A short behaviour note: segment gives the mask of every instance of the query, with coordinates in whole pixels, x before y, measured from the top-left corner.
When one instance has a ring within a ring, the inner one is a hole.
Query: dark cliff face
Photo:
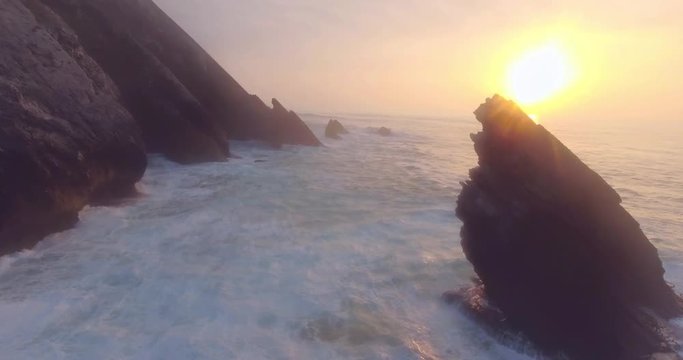
[[[62,17],[75,33],[88,55],[95,59],[120,90],[122,103],[129,110],[140,126],[148,151],[162,153],[171,159],[183,163],[226,159],[228,148],[224,135],[212,121],[207,111],[164,63],[164,59],[155,54],[150,47],[152,43],[148,34],[135,31],[134,22],[145,20],[126,17],[128,13],[135,14],[138,10],[126,1],[97,1],[39,0]],[[170,52],[166,56],[175,56]]]
[[[575,359],[642,359],[656,353],[672,353],[674,345],[667,336],[662,320],[683,314],[680,300],[663,278],[664,271],[656,250],[641,230],[638,223],[622,208],[620,197],[610,186],[541,125],[537,125],[513,103],[496,96],[481,106],[475,113],[484,130],[472,136],[480,165],[470,171],[470,180],[464,183],[457,205],[457,215],[463,222],[461,234],[463,249],[482,282],[484,295],[504,314],[506,325],[525,334],[542,349],[551,353],[565,352]],[[476,304],[466,304],[478,317],[484,310]]]
[[[142,138],[133,118],[118,101],[117,89],[95,61],[87,55],[79,44],[76,36],[60,24],[60,18],[38,4],[31,11],[19,0],[2,0],[0,7],[0,254],[31,246],[43,236],[51,232],[71,226],[77,219],[77,212],[90,201],[119,196],[132,192],[135,182],[140,179],[147,165]],[[40,11],[43,22],[38,22],[32,11]]]
[[[131,193],[146,168],[146,152],[158,152],[177,162],[184,163],[224,160],[229,155],[228,138],[261,140],[278,146],[284,144],[320,145],[318,140],[298,116],[273,100],[273,108],[266,106],[258,97],[249,94],[194,41],[150,0],[1,0],[0,5],[0,254],[29,247],[45,235],[72,226],[77,220],[78,211],[89,202],[119,197]]]
[[[275,101],[272,110],[255,96],[247,93],[225,70],[170,18],[150,0],[40,0],[60,14],[79,36],[88,53],[98,61],[119,87],[128,108],[141,125],[148,147],[153,151],[159,151],[178,161],[189,162],[222,158],[227,154],[227,139],[260,140],[275,144],[319,145],[318,140],[298,116],[287,111]],[[195,160],[187,149],[195,149]]]

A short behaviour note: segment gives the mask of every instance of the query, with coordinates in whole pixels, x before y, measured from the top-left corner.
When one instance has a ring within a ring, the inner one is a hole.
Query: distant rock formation
[[[389,136],[392,134],[391,129],[384,127],[380,127],[377,131],[378,134],[382,136]]]
[[[339,121],[335,119],[331,119],[328,123],[325,130],[325,135],[327,138],[338,139],[340,138],[340,134],[347,134],[348,132],[345,128]]]
[[[271,123],[264,123],[277,131],[271,135],[265,133],[261,137],[258,128],[252,129],[254,134],[246,138],[262,138],[265,140],[281,144],[317,146],[322,145],[319,141],[308,127],[295,112],[286,110],[277,99],[272,98],[272,110],[268,109],[270,114],[264,118],[270,119]],[[248,123],[243,123],[237,128],[249,129]]]
[[[472,136],[480,165],[470,171],[470,180],[465,182],[457,203],[457,215],[464,223],[461,231],[462,247],[482,283],[478,288],[462,291],[458,297],[468,311],[491,326],[520,330],[541,349],[549,354],[565,353],[572,359],[649,359],[655,354],[673,354],[677,344],[667,333],[666,320],[683,314],[681,299],[663,279],[664,271],[656,249],[648,240],[633,217],[622,207],[619,195],[600,177],[541,125],[537,125],[513,103],[495,95],[475,112],[484,130]]]
[[[89,202],[130,193],[146,168],[145,151],[162,153],[170,159],[182,163],[224,160],[229,154],[228,139],[261,140],[277,146],[284,144],[320,145],[319,141],[299,117],[275,100],[271,109],[257,97],[249,94],[194,41],[150,0],[1,0],[0,5],[0,254],[31,246],[46,234],[69,227],[76,222],[78,211]]]

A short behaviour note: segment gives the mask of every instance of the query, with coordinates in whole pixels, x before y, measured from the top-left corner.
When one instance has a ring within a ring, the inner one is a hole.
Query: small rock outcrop
[[[270,119],[270,123],[266,123],[266,126],[276,130],[274,134],[270,135],[266,134],[263,140],[274,142],[280,144],[316,146],[322,145],[319,141],[308,127],[295,112],[286,109],[277,99],[273,98],[271,102],[272,104],[272,110],[269,109],[269,114],[266,118]],[[243,123],[242,128],[249,128]],[[258,139],[259,135],[253,135]]]
[[[457,204],[457,216],[462,220],[461,243],[468,260],[472,263],[481,283],[459,295],[449,294],[450,299],[458,298],[468,312],[492,326],[520,331],[546,354],[564,354],[573,359],[651,359],[656,354],[674,354],[677,344],[668,333],[666,320],[683,314],[682,300],[663,279],[664,271],[656,249],[642,232],[638,223],[620,204],[622,199],[607,183],[542,126],[536,124],[515,104],[496,95],[474,112],[484,129],[472,137],[480,165],[470,171],[470,180],[464,183]]]
[[[385,127],[381,127],[377,130],[377,134],[378,134],[381,136],[390,136],[392,133],[391,129]]]
[[[347,134],[348,132],[345,128],[339,121],[335,119],[331,119],[328,123],[325,130],[325,136],[328,138],[336,139],[340,139],[340,134]]]

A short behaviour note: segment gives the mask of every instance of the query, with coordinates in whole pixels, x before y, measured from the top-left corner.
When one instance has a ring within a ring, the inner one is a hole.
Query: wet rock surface
[[[537,125],[512,102],[495,95],[475,112],[484,129],[472,137],[480,165],[470,170],[470,180],[465,182],[457,203],[457,215],[463,222],[461,233],[462,247],[481,281],[471,289],[447,294],[446,299],[462,303],[468,313],[494,328],[521,332],[548,355],[566,354],[573,359],[640,359],[674,355],[678,346],[668,330],[666,320],[683,314],[681,299],[663,279],[664,271],[656,249],[642,232],[638,223],[621,205],[621,198],[610,186],[541,125]]]

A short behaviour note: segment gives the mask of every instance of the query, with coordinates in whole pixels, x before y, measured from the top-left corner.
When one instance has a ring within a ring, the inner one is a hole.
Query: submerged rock
[[[392,133],[391,129],[384,127],[380,127],[377,131],[378,134],[382,136],[390,136]]]
[[[479,159],[479,166],[470,171],[470,180],[465,182],[457,203],[457,216],[463,221],[461,246],[483,284],[474,286],[480,290],[462,291],[460,297],[451,293],[448,298],[461,300],[469,312],[498,328],[519,330],[547,354],[565,354],[574,359],[649,359],[655,354],[674,354],[677,344],[668,334],[665,320],[683,314],[682,300],[663,279],[664,271],[656,249],[642,232],[636,220],[620,205],[622,199],[610,186],[541,125],[537,125],[513,103],[495,95],[475,112],[484,130],[471,136]],[[491,321],[500,318],[496,312],[504,314],[504,321]]]
[[[345,128],[339,121],[335,119],[331,119],[328,123],[325,130],[325,136],[329,138],[338,139],[340,138],[340,134],[347,134],[348,132]]]

